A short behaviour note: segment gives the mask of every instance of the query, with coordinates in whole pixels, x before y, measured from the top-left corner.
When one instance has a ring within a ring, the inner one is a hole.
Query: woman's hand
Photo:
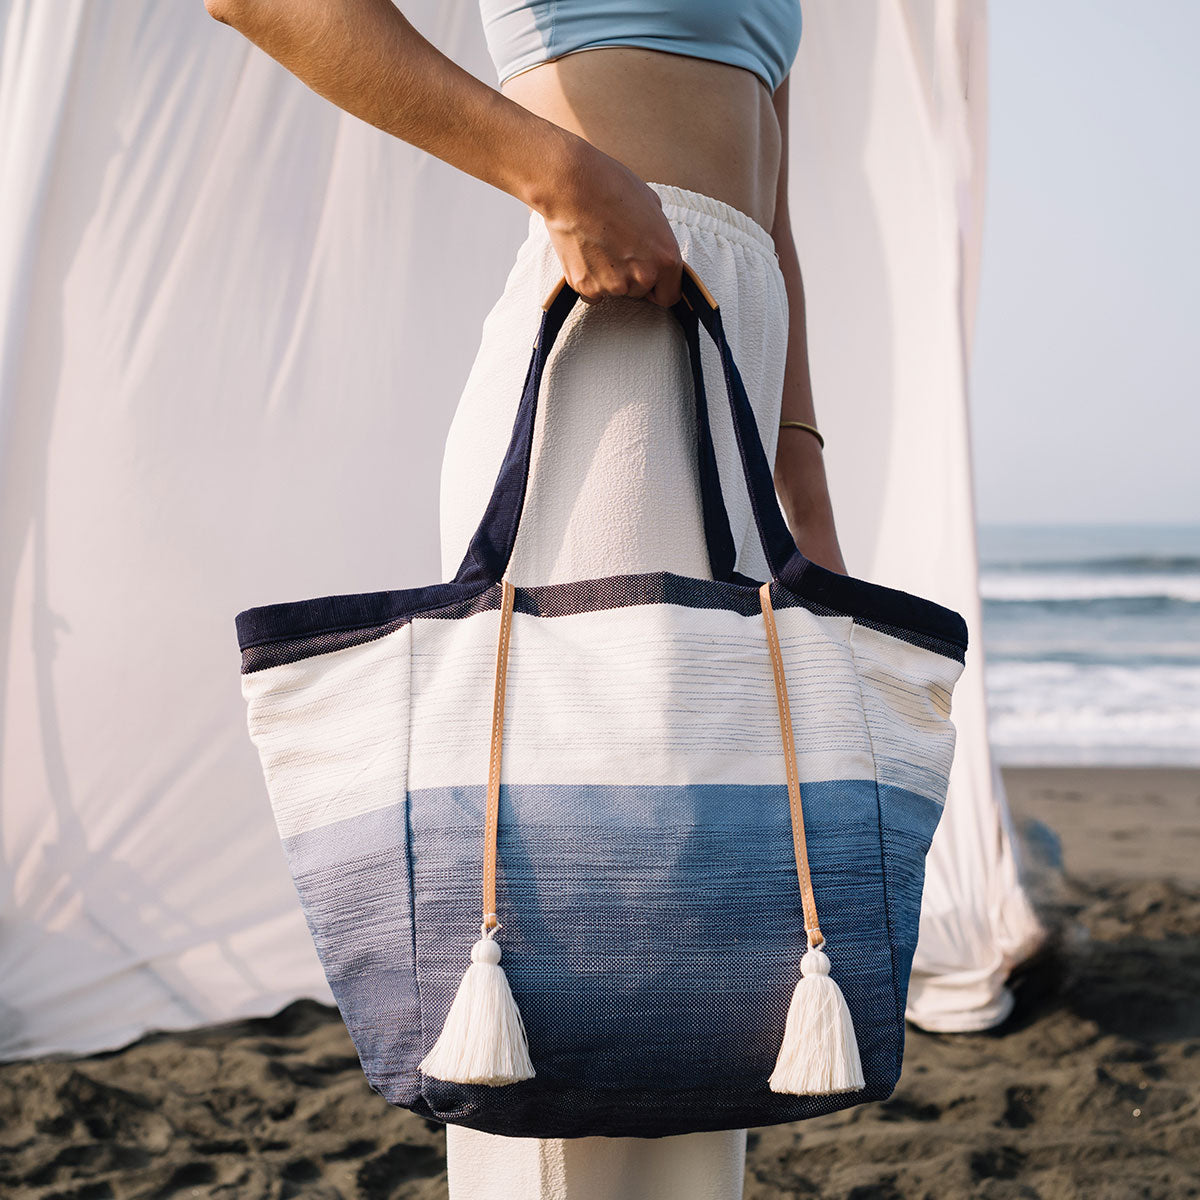
[[[644,298],[666,308],[678,302],[681,296],[682,255],[658,194],[622,163],[580,139],[574,139],[557,170],[550,173],[546,189],[535,207],[542,213],[551,242],[561,262],[568,284],[589,304],[611,295]]]
[[[681,299],[682,256],[657,193],[628,168],[581,137],[533,113],[469,74],[420,35],[390,0],[204,0],[212,17],[238,30],[316,92],[361,119],[514,196],[542,215],[569,283],[589,304],[607,296],[645,297],[665,307]]]

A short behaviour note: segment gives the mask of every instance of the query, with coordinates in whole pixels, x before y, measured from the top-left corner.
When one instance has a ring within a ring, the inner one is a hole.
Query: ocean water
[[[982,526],[979,530],[983,631],[991,740],[997,760],[1004,764],[1200,765],[1200,525],[1148,526]]]

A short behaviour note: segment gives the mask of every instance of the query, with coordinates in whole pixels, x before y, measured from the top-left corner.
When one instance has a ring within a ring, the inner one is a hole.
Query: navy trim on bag
[[[682,275],[683,298],[670,309],[683,329],[694,382],[697,417],[697,455],[705,535],[713,581],[755,590],[760,583],[735,572],[736,553],[718,473],[702,369],[698,329],[702,324],[719,351],[738,452],[759,537],[772,577],[812,611],[841,614],[963,662],[968,641],[967,623],[959,613],[926,598],[829,570],[805,558],[795,544],[782,513],[752,407],[730,349],[719,309],[712,307],[687,271]],[[412,589],[332,596],[249,608],[235,618],[244,672],[295,659],[298,646],[320,644],[332,649],[381,636],[416,616],[479,600],[504,576],[514,547],[527,492],[540,385],[555,339],[580,296],[565,281],[541,319],[509,443],[491,496],[453,581]],[[281,654],[244,652],[272,643],[291,643]]]
[[[594,578],[559,584],[517,588],[513,610],[526,615],[549,618],[644,605],[660,605],[729,611],[748,617],[762,616],[757,584],[697,579],[666,572]],[[354,599],[379,599],[379,619],[356,626],[327,627],[251,644],[242,647],[242,673],[248,673],[369,642],[394,632],[418,616],[427,620],[459,620],[500,608],[500,584],[495,584],[479,594],[415,613],[387,607],[388,601],[410,593],[385,591]],[[860,604],[853,621],[960,662],[965,661],[964,647],[934,634],[892,624],[887,618],[888,606],[877,604],[870,609]],[[803,607],[818,615],[847,615],[843,612],[782,589],[773,605],[778,609]]]

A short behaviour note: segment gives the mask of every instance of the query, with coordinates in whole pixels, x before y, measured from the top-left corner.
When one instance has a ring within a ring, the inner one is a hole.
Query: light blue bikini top
[[[797,53],[801,34],[800,0],[535,0],[531,4],[513,0],[479,0],[486,41],[501,84],[512,76],[535,65],[580,50],[603,46],[637,46],[728,63],[754,71],[773,93],[789,71]]]

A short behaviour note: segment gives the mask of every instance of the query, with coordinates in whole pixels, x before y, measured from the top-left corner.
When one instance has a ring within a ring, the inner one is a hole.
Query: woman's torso
[[[579,51],[533,66],[503,82],[501,93],[532,112],[580,136],[625,165],[643,179],[676,185],[720,199],[747,214],[769,231],[772,227],[781,149],[780,127],[765,80],[749,69],[707,59],[640,47],[604,46]]]
[[[596,0],[478,0],[485,36],[505,96],[583,137],[646,179],[677,185],[721,199],[771,229],[782,138],[771,98],[791,68],[800,42],[802,19],[798,0]]]

